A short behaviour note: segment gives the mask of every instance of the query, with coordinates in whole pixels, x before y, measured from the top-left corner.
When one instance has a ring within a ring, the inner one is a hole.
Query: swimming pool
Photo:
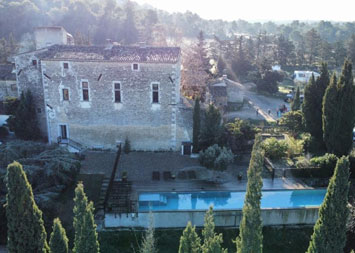
[[[138,199],[139,211],[165,211],[188,210],[207,210],[212,205],[214,206],[214,210],[235,210],[242,209],[244,204],[245,192],[225,192],[208,191],[204,192],[170,192],[156,193],[150,192],[140,193]],[[274,190],[262,191],[261,208],[293,208],[316,207],[320,206],[326,194],[326,189],[319,189],[315,190]]]

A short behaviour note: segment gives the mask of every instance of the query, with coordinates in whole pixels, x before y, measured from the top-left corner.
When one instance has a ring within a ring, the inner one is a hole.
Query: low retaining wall
[[[261,214],[264,226],[281,225],[315,224],[318,217],[318,208],[297,208],[293,209],[262,209]],[[198,227],[203,227],[204,221],[205,211],[160,211],[158,212],[153,212],[155,228],[184,228],[189,220]],[[147,228],[149,224],[149,212],[141,212],[143,213],[121,214],[121,215],[109,213],[105,215],[105,219],[104,228],[133,227]],[[242,210],[229,210],[219,211],[214,211],[215,226],[219,227],[237,227],[240,223],[242,215]]]

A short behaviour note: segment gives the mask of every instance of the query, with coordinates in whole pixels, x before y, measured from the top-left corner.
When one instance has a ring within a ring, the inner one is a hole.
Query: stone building
[[[138,47],[108,46],[110,47],[55,45],[15,56],[16,72],[20,92],[29,89],[34,94],[40,128],[43,136],[47,136],[49,142],[76,143],[89,147],[111,148],[128,138],[134,150],[178,150],[182,141],[189,141],[189,130],[185,128],[180,117],[181,113],[180,92],[180,49],[171,47],[150,47],[142,46]]]
[[[17,87],[16,82],[16,76],[14,72],[13,71],[13,65],[11,64],[0,64],[0,102],[4,101],[6,97],[17,97],[18,95]]]
[[[35,28],[34,35],[36,50],[47,47],[54,45],[74,45],[74,40],[73,36],[66,31],[63,27],[57,26],[47,26],[45,27],[39,27]]]
[[[242,84],[234,81],[227,78],[227,75],[223,75],[222,77],[215,79],[209,84],[209,88],[212,102],[218,107],[223,110],[227,108],[227,107],[232,108],[236,105],[243,103],[244,95],[245,97],[244,90],[245,90]]]

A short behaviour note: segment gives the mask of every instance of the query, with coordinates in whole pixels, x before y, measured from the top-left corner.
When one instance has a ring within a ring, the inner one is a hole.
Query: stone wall
[[[293,209],[262,209],[261,212],[263,226],[286,225],[302,225],[306,224],[311,225],[315,224],[318,217],[318,208],[295,208]],[[204,221],[205,211],[160,211],[158,212],[152,212],[153,215],[155,228],[184,228],[189,220],[190,222],[198,227],[203,227]],[[125,214],[117,215],[119,214],[106,213],[104,223],[105,228],[121,228],[132,227],[147,228],[149,224],[149,212],[140,212],[142,213]],[[242,217],[242,210],[229,210],[231,211],[214,210],[214,215],[215,225],[218,227],[238,227]]]
[[[124,141],[126,137],[131,141],[132,148],[138,150],[175,150],[179,149],[181,141],[186,139],[185,129],[177,124],[178,108],[180,101],[179,87],[180,83],[180,62],[173,64],[139,63],[139,71],[132,70],[132,63],[76,61],[68,62],[69,68],[64,70],[62,61],[50,60],[42,60],[42,66],[44,75],[43,79],[46,103],[53,109],[48,113],[49,117],[50,141],[56,142],[59,135],[59,125],[63,124],[67,125],[69,138],[89,147],[99,147],[110,148],[115,147],[118,141]],[[159,104],[152,103],[152,83],[159,83]],[[121,103],[115,103],[114,98],[114,82],[119,82],[121,86]],[[89,101],[83,101],[81,82],[86,80],[89,84]],[[62,92],[64,88],[69,90],[69,101],[64,101]],[[172,77],[173,82],[168,77]]]
[[[46,139],[47,135],[47,128],[45,108],[43,87],[42,80],[42,72],[41,65],[39,60],[36,56],[37,52],[33,52],[22,54],[15,56],[16,76],[18,87],[18,93],[19,95],[23,92],[30,90],[34,98],[34,101],[37,114],[37,118],[39,122],[39,126],[41,131],[41,135]],[[33,60],[37,61],[37,65],[33,65]]]
[[[16,82],[16,80],[7,80],[5,81],[0,81],[0,101],[4,101],[6,97],[18,97],[18,92]]]

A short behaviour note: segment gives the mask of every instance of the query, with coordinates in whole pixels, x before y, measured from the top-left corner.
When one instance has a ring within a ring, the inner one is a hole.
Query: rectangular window
[[[153,84],[152,85],[152,102],[155,103],[159,103],[159,84],[155,83]]]
[[[37,67],[37,60],[32,60],[32,62],[33,66]]]
[[[69,69],[69,65],[66,61],[64,64],[63,62],[63,68],[65,69]]]
[[[63,101],[69,101],[69,89],[62,89]]]
[[[134,63],[132,66],[132,68],[134,71],[138,71],[139,70],[139,66],[138,63]]]
[[[82,87],[83,97],[83,101],[89,101],[89,91],[88,82],[82,82]]]
[[[114,83],[114,88],[115,102],[117,103],[121,103],[121,88],[120,83]]]

